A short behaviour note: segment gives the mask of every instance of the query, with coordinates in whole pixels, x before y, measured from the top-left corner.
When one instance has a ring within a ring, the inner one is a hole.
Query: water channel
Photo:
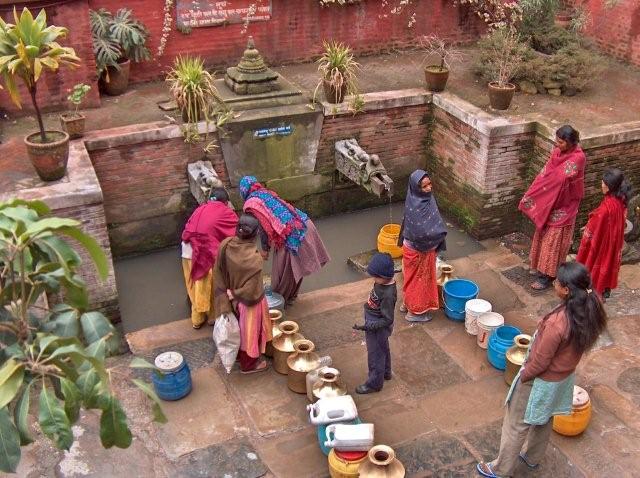
[[[131,332],[147,327],[186,318],[189,314],[178,246],[144,255],[117,260],[114,264],[124,331]],[[347,259],[352,255],[375,248],[377,235],[381,226],[388,223],[390,215],[397,222],[401,221],[404,202],[397,202],[390,205],[318,219],[314,221],[331,256],[332,260],[321,272],[304,280],[301,293],[360,280],[366,276],[347,265]],[[448,250],[444,256],[449,259],[462,257],[482,249],[482,245],[465,233],[448,224],[449,233],[447,240]],[[265,273],[270,271],[269,263],[265,268]]]

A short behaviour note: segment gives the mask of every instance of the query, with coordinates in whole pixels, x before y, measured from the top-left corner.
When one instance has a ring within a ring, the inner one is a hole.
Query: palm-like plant
[[[57,40],[66,36],[67,28],[46,25],[46,14],[43,8],[34,20],[30,10],[25,7],[19,17],[14,7],[14,16],[15,24],[7,23],[0,17],[0,72],[13,102],[21,109],[21,97],[17,86],[16,79],[22,79],[30,95],[37,118],[42,143],[46,143],[47,139],[40,110],[36,101],[37,83],[45,69],[55,71],[62,65],[77,66],[80,61],[73,48],[60,46]]]
[[[321,79],[316,89],[325,82],[330,86],[334,93],[336,102],[340,102],[340,98],[341,92],[345,91],[350,94],[355,94],[357,91],[356,78],[360,65],[355,60],[350,48],[341,42],[323,42],[324,52],[318,60],[318,70],[321,74]]]
[[[102,74],[109,67],[119,68],[119,61],[130,59],[135,62],[140,62],[151,58],[149,50],[145,45],[149,34],[145,26],[134,18],[130,9],[122,8],[117,11],[115,15],[101,7],[98,11],[90,10],[90,18],[93,46],[98,74]]]

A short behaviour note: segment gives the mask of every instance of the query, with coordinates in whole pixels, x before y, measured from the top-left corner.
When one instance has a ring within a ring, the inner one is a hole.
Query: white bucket
[[[492,310],[492,305],[488,301],[481,299],[473,299],[466,302],[465,309],[465,330],[472,335],[477,335],[478,333],[477,319],[484,313],[491,312]]]
[[[478,329],[477,340],[478,346],[484,349],[488,349],[488,341],[490,336],[493,331],[504,324],[504,318],[502,315],[495,312],[488,312],[481,315],[477,320]]]

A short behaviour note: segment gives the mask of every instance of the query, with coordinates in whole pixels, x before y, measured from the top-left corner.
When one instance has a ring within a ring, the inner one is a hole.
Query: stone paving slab
[[[192,371],[200,368],[209,367],[214,363],[216,348],[211,336],[209,337],[186,342],[182,342],[171,345],[165,345],[161,347],[141,353],[139,356],[145,359],[150,363],[154,363],[156,357],[160,354],[167,351],[172,351],[179,352],[183,357]],[[147,380],[151,380],[151,375],[152,371],[148,369],[137,369],[134,374]]]
[[[158,427],[158,437],[166,454],[171,460],[199,449],[226,441],[236,436],[241,431],[247,432],[246,424],[236,414],[237,406],[215,369],[211,368],[201,368],[191,372],[193,387],[191,393],[184,398],[174,402],[165,401],[162,405],[164,412],[168,419],[168,423]]]
[[[540,291],[541,290],[535,290],[530,287],[530,284],[535,280],[535,276],[529,274],[529,270],[521,266],[516,266],[506,270],[501,271],[502,275],[515,284],[521,287],[530,295],[534,297],[539,297],[549,295],[552,293],[549,289]]]
[[[335,309],[301,317],[296,320],[300,327],[300,333],[313,342],[316,347],[316,352],[325,355],[323,351],[329,348],[348,343],[353,343],[359,340],[363,334],[357,331],[352,328],[355,323],[361,324],[364,322],[363,315],[364,298],[360,303],[347,305]],[[289,319],[289,313],[286,318]]]
[[[472,470],[477,460],[459,439],[440,432],[436,432],[411,441],[395,449],[396,455],[405,467],[407,476],[460,476],[459,473],[464,473],[468,470]]]
[[[492,270],[484,270],[469,274],[467,278],[473,281],[479,286],[480,290],[478,298],[483,298],[490,301],[495,312],[503,313],[512,310],[524,308],[524,304],[518,297],[502,280],[500,274]]]
[[[134,332],[126,334],[126,339],[132,352],[138,355],[146,353],[156,349],[184,342],[188,342],[199,339],[208,338],[212,337],[212,327],[204,326],[197,330],[193,329],[190,319],[185,319],[147,328]]]

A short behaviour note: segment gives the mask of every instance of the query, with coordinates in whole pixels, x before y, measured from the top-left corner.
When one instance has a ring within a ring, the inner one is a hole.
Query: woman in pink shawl
[[[556,275],[557,268],[566,258],[572,243],[574,228],[579,206],[584,194],[584,174],[586,158],[579,144],[579,133],[568,124],[556,130],[556,144],[547,163],[527,191],[519,204],[519,209],[536,225],[530,253],[530,265],[532,273],[538,273],[538,279],[530,286],[536,290],[543,290],[549,287]]]
[[[182,235],[182,263],[185,283],[191,303],[191,318],[193,329],[199,329],[206,321],[212,326],[215,320],[214,305],[214,283],[212,272],[220,243],[226,238],[234,235],[238,221],[237,215],[228,205],[228,193],[222,188],[215,188],[211,191],[209,201],[196,208],[187,222]]]

